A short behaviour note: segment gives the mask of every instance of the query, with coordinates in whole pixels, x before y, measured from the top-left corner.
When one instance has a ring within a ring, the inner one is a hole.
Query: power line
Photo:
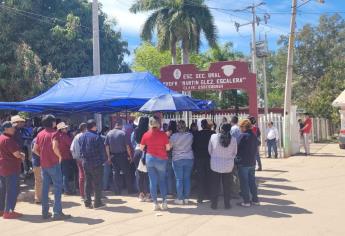
[[[38,20],[44,23],[50,24],[54,24],[54,22],[58,22],[66,24],[69,21],[59,18],[55,17],[51,17],[39,14],[34,12],[28,11],[23,10],[7,6],[3,4],[0,4],[0,8],[5,9],[3,10],[8,10],[12,11],[12,13],[26,17],[36,20]],[[79,25],[79,26],[92,32],[92,27],[87,26],[80,24]],[[104,32],[106,32],[103,30],[98,30]]]
[[[251,14],[251,12],[250,10],[246,8],[242,9],[234,9],[215,7],[207,6],[209,9],[214,10],[219,10],[227,12],[239,13],[246,14]],[[298,10],[298,13],[309,14],[321,15],[324,14],[345,14],[345,11],[333,11],[317,12],[309,11],[311,12]],[[289,15],[292,13],[289,11],[281,11],[273,12],[275,11],[269,12],[271,11],[267,11],[263,12],[257,12],[257,14],[275,14],[279,15],[279,14],[283,15],[287,14]],[[198,5],[191,2],[192,3],[185,3],[185,5],[188,5],[198,7],[203,7],[205,6]]]

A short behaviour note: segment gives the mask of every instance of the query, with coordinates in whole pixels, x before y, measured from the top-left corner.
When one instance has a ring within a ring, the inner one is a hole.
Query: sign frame
[[[256,74],[250,72],[249,69],[248,63],[243,61],[222,61],[220,62],[211,63],[211,64],[208,70],[199,70],[194,64],[170,65],[161,68],[160,72],[161,74],[161,82],[171,89],[179,92],[202,91],[212,90],[213,91],[221,91],[233,89],[242,90],[248,94],[249,106],[249,114],[256,117],[258,116],[257,91],[257,83]]]

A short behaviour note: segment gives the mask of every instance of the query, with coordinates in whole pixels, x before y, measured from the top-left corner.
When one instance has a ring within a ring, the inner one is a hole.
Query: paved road
[[[234,201],[232,210],[210,210],[208,204],[179,207],[171,205],[168,212],[164,212],[159,216],[152,212],[150,203],[139,203],[135,197],[109,197],[106,208],[95,210],[88,210],[82,207],[78,197],[63,197],[65,212],[73,215],[74,219],[64,222],[43,222],[40,217],[40,207],[26,202],[19,203],[17,209],[26,215],[19,220],[6,220],[0,219],[0,236],[26,235],[24,236],[76,235],[84,236],[91,235],[165,235],[226,235],[239,236],[253,235],[257,236],[266,235],[291,235],[295,236],[302,235],[308,236],[327,235],[345,235],[344,213],[345,209],[345,150],[340,150],[336,144],[317,144],[312,146],[312,150],[315,154],[310,157],[298,156],[287,159],[264,159],[263,162],[265,171],[258,173],[259,179],[260,197],[262,202],[261,206],[244,209],[236,206]]]

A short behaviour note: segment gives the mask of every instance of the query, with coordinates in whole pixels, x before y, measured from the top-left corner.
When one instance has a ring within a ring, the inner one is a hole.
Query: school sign
[[[257,102],[257,90],[256,75],[250,72],[247,62],[235,61],[224,61],[220,62],[212,63],[208,71],[200,71],[194,64],[178,65],[171,65],[161,68],[161,80],[165,85],[173,90],[180,92],[197,91],[205,91],[210,90],[221,91],[235,89],[243,90],[247,92],[249,99],[249,111],[250,115],[257,116],[258,115]]]

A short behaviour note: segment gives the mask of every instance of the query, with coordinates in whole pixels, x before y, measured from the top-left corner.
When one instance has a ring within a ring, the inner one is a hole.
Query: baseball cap
[[[10,121],[6,121],[2,123],[1,128],[3,130],[7,129],[8,128],[12,128],[13,126],[11,122]]]

